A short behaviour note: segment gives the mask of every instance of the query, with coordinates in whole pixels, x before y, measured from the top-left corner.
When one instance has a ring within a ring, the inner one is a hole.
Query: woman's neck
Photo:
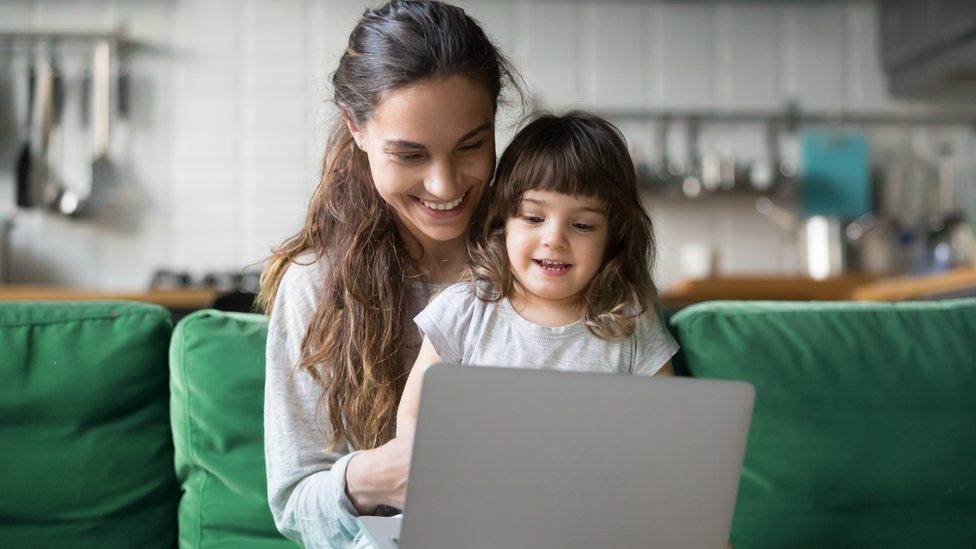
[[[581,319],[584,315],[582,303],[578,296],[564,300],[552,300],[544,299],[527,292],[516,283],[509,298],[513,308],[523,318],[537,325],[548,327],[559,327],[571,324]]]
[[[406,231],[402,232],[410,257],[414,260],[419,274],[423,281],[433,284],[442,284],[456,282],[463,271],[465,264],[467,235],[465,234],[453,240],[447,241],[437,241],[423,235],[414,235]]]

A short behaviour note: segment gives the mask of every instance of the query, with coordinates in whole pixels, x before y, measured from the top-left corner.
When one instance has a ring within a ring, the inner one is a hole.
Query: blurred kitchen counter
[[[852,295],[852,299],[863,300],[876,300],[885,301],[931,299],[959,297],[976,297],[976,268],[957,268],[944,273],[922,276],[903,276],[880,279],[866,284],[856,289]]]
[[[976,296],[976,268],[960,268],[943,273],[919,276],[889,276],[852,274],[821,280],[803,277],[753,276],[721,277],[682,281],[661,292],[661,300],[665,307],[674,310],[695,303],[714,300],[779,300],[802,301],[837,300],[864,300],[887,301],[931,299],[970,296]]]
[[[715,300],[772,300],[809,301],[832,300],[873,300],[888,301],[967,296],[976,296],[976,268],[961,268],[944,273],[922,276],[901,276],[891,277],[852,274],[821,280],[804,277],[762,276],[741,276],[683,280],[661,292],[661,300],[665,307],[674,310],[699,302]],[[131,291],[114,291],[31,285],[0,285],[0,301],[21,300],[70,301],[101,300],[130,300],[157,304],[172,310],[189,311],[213,307],[221,293],[214,289],[186,289]]]
[[[665,307],[674,310],[699,302],[715,300],[764,300],[787,301],[836,300],[852,299],[854,292],[859,288],[880,278],[876,275],[859,275],[851,274],[823,280],[815,280],[809,277],[793,276],[738,276],[683,280],[661,292],[661,301]]]
[[[212,307],[219,294],[215,289],[188,289],[129,291],[114,291],[31,285],[0,285],[0,301],[22,300],[33,301],[78,301],[101,300],[127,300],[153,303],[174,310],[192,310]]]

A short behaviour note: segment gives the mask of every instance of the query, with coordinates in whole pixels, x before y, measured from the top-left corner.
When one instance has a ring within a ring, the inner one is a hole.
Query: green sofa
[[[167,311],[152,305],[123,302],[52,303],[0,302],[0,547],[271,547],[292,545],[277,534],[265,501],[262,429],[264,318],[257,315],[201,311],[184,318],[175,328]],[[668,320],[683,348],[674,365],[684,375],[745,380],[755,384],[757,397],[731,538],[735,547],[976,547],[976,300],[893,304],[716,302],[686,308]]]

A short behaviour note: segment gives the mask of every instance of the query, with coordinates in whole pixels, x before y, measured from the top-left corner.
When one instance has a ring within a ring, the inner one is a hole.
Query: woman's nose
[[[434,163],[426,179],[425,184],[426,190],[436,197],[444,199],[452,199],[456,198],[460,181],[457,164],[450,160],[443,160]]]

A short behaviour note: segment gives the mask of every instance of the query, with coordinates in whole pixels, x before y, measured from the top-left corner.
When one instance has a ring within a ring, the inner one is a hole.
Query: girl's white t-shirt
[[[444,362],[468,365],[515,367],[558,370],[653,375],[678,351],[677,343],[652,310],[637,318],[634,334],[630,337],[609,341],[597,337],[588,330],[583,320],[562,327],[544,327],[526,320],[515,311],[508,299],[487,303],[478,298],[469,282],[451,285],[438,295],[413,320],[428,339]]]

